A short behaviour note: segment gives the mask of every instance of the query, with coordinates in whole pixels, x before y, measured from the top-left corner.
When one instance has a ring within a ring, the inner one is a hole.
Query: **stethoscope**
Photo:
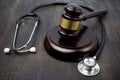
[[[39,22],[39,15],[38,17],[35,13],[34,15],[35,10],[36,10],[43,7],[55,5],[65,5],[68,3],[57,2],[56,3],[46,4],[41,5],[34,8],[31,12],[31,14],[27,14],[21,17],[17,22],[15,31],[14,35],[13,44],[13,49],[7,48],[4,49],[4,53],[11,53],[11,51],[18,52],[18,53],[29,52],[36,52],[36,48],[35,47],[31,47],[31,48],[27,50],[22,50],[25,48],[29,45],[32,39],[34,34]],[[93,76],[97,75],[100,71],[100,68],[97,62],[96,61],[98,58],[100,54],[100,52],[101,52],[105,42],[105,29],[103,20],[103,16],[99,16],[101,17],[98,17],[98,21],[100,22],[102,27],[101,40],[99,44],[99,48],[96,53],[93,57],[87,57],[83,58],[83,60],[79,62],[77,67],[79,72],[84,75],[87,76]],[[21,23],[21,21],[24,17],[25,18],[27,17],[31,17],[36,18],[33,29],[29,38],[27,42],[22,46],[18,48],[16,48],[16,40],[18,33],[19,27]],[[81,6],[81,7],[91,12],[94,11],[94,10],[88,7],[79,5]]]

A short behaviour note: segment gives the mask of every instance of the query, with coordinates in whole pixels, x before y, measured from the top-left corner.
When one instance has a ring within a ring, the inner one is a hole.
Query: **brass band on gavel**
[[[80,21],[74,21],[66,19],[62,17],[60,22],[60,26],[64,29],[71,30],[78,30],[78,28],[80,25]]]

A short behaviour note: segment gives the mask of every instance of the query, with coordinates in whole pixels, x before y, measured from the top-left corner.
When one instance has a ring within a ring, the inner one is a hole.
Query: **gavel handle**
[[[78,18],[81,20],[79,21],[88,19],[94,17],[95,17],[106,14],[107,12],[107,10],[105,9],[101,9],[103,10],[97,10],[85,15],[82,15]]]

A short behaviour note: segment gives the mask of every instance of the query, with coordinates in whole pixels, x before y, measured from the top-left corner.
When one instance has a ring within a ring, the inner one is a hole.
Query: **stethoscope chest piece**
[[[94,58],[90,57],[86,57],[88,58],[83,59],[78,65],[77,67],[79,72],[84,75],[87,76],[93,76],[97,75],[100,71],[100,67],[99,66],[96,62]]]

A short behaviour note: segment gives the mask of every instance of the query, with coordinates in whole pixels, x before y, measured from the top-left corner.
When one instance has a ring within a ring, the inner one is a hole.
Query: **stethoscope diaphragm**
[[[84,75],[87,76],[93,76],[97,75],[100,71],[100,67],[99,66],[96,62],[94,58],[90,57],[88,57],[84,58],[81,62],[80,61],[77,67],[79,72]]]

